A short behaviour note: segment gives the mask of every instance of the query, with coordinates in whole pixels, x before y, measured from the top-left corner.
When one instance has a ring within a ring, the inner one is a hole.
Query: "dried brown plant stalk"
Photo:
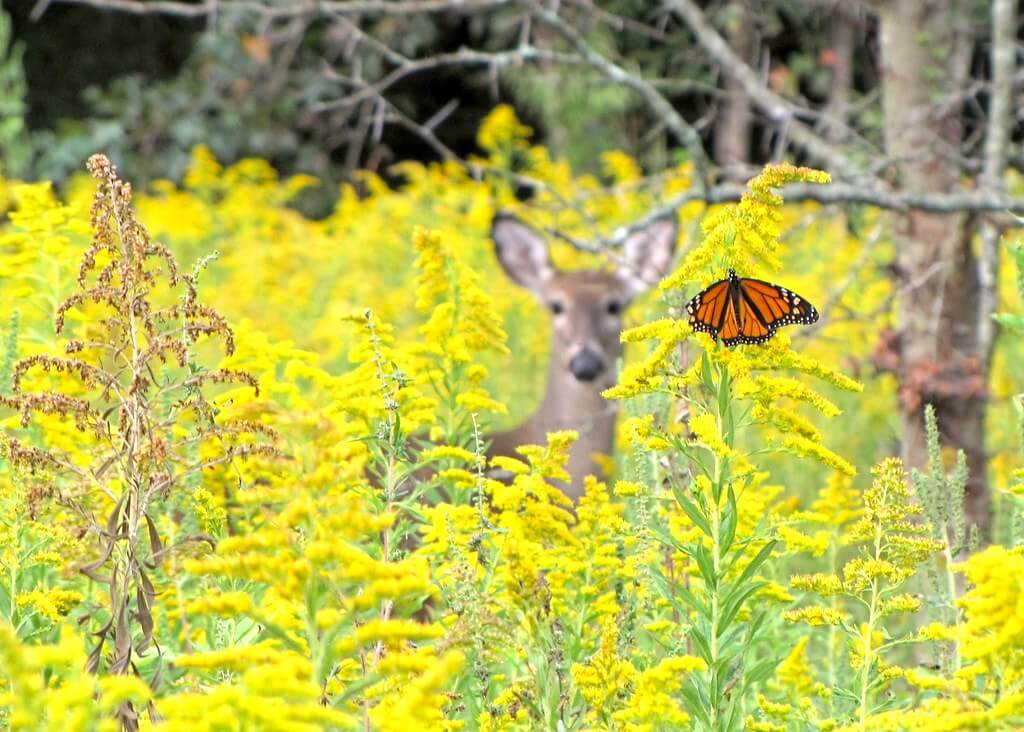
[[[216,465],[256,455],[275,456],[273,431],[257,422],[221,420],[204,391],[229,383],[248,385],[258,393],[257,381],[247,372],[203,368],[194,361],[193,346],[201,338],[220,340],[227,355],[234,349],[233,333],[219,313],[197,301],[196,276],[181,273],[169,249],[152,241],[131,208],[131,184],[119,179],[111,162],[99,153],[88,160],[88,170],[99,182],[89,215],[93,238],[82,260],[77,289],[57,310],[56,331],[63,333],[67,314],[78,310],[90,339],[68,341],[64,357],[36,356],[21,361],[14,369],[12,397],[0,397],[0,403],[19,411],[25,427],[49,418],[69,420],[91,446],[87,465],[52,447],[31,445],[11,436],[3,437],[3,454],[46,489],[45,493],[75,513],[96,541],[97,554],[78,568],[83,574],[109,588],[108,602],[94,607],[82,620],[95,622],[97,642],[88,659],[89,671],[116,674],[139,673],[136,661],[156,649],[155,675],[147,681],[155,688],[159,684],[160,666],[151,608],[156,592],[151,575],[166,555],[184,542],[214,541],[202,533],[189,536],[174,546],[165,546],[157,526],[165,498],[186,479]],[[138,729],[138,711],[125,704],[117,713],[125,730]],[[44,390],[26,393],[24,385],[31,380],[48,384]]]

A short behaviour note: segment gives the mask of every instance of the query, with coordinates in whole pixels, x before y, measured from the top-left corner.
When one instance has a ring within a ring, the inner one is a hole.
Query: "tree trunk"
[[[725,76],[725,95],[716,126],[714,141],[714,154],[716,163],[722,168],[726,178],[744,179],[748,177],[744,168],[750,159],[751,131],[753,119],[751,101],[738,79],[727,70]],[[754,40],[751,12],[745,0],[739,0],[729,6],[727,35],[730,47],[739,58],[749,62],[753,50]]]
[[[823,123],[824,135],[830,142],[841,143],[846,137],[851,93],[853,86],[854,56],[859,18],[855,9],[838,4],[832,12],[830,21],[831,83],[828,103],[826,107],[826,118]]]
[[[902,452],[908,467],[923,467],[926,462],[923,404],[934,403],[945,443],[965,451],[970,472],[966,505],[968,517],[985,536],[990,526],[990,506],[985,477],[984,424],[988,359],[979,358],[977,318],[981,296],[978,265],[972,244],[974,222],[964,214],[942,215],[913,211],[899,221],[897,264],[900,288],[899,378],[903,437]],[[957,0],[890,0],[879,4],[886,148],[903,189],[915,192],[947,192],[956,189],[960,173],[958,161],[961,138],[960,104],[941,104],[957,91],[956,84],[966,75],[967,40],[958,34]]]

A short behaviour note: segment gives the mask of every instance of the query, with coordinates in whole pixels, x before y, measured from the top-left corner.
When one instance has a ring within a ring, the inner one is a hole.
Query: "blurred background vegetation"
[[[346,90],[334,69],[351,67],[356,38],[341,19],[302,17],[272,24],[255,14],[226,11],[214,19],[122,14],[85,6],[8,2],[0,44],[3,92],[2,146],[8,175],[64,181],[91,151],[105,149],[140,186],[158,177],[181,181],[191,148],[203,143],[225,164],[250,156],[266,159],[283,173],[307,172],[331,182],[350,181],[359,168],[385,173],[396,160],[437,160],[437,153],[399,124],[366,131],[366,115],[359,110],[332,111],[321,107]],[[426,120],[443,110],[436,137],[461,157],[478,151],[475,134],[483,118],[497,103],[511,103],[535,132],[535,139],[582,173],[599,171],[601,150],[622,149],[655,172],[679,157],[665,128],[629,90],[589,73],[568,73],[558,65],[521,65],[498,75],[485,68],[425,70],[399,83],[388,96],[412,120]],[[628,68],[652,80],[671,102],[696,119],[695,126],[713,147],[724,101],[722,72],[701,51],[685,26],[646,0],[617,0],[600,4],[604,14],[618,21],[603,23],[586,13],[587,2],[570,9],[569,17],[582,24],[592,48],[628,61]],[[780,91],[816,104],[829,101],[833,77],[828,35],[838,4],[780,0],[757,4],[756,15],[743,2],[713,2],[707,12],[724,34],[750,33],[751,60],[769,71],[768,82]],[[491,14],[385,17],[365,23],[364,29],[408,57],[424,58],[470,46],[490,51],[514,46],[522,30],[522,12],[512,6]],[[751,164],[771,159],[772,127],[752,121],[745,144],[720,139],[717,145],[749,146]],[[870,17],[850,16],[851,28],[868,41],[876,30]],[[858,63],[854,88],[872,89],[874,69],[867,63]],[[361,74],[373,79],[382,69],[363,68]],[[534,45],[554,42],[542,33]]]
[[[833,320],[875,324],[845,356],[854,371],[888,385],[890,418],[869,452],[885,454],[900,446],[908,465],[924,465],[923,404],[935,403],[946,444],[967,450],[972,476],[971,496],[985,496],[989,459],[1014,443],[1017,382],[998,376],[1012,356],[996,347],[996,313],[1013,307],[1010,209],[1018,213],[1021,118],[1010,102],[1021,90],[1017,59],[1021,39],[1015,4],[1007,0],[845,2],[838,0],[570,0],[556,4],[527,0],[423,1],[333,0],[311,4],[291,3],[118,0],[27,0],[4,3],[0,15],[0,152],[5,177],[65,184],[93,151],[105,151],[139,190],[169,191],[164,180],[181,186],[197,146],[225,166],[251,157],[264,160],[281,175],[312,174],[287,205],[315,221],[337,215],[340,190],[369,200],[373,181],[392,188],[410,184],[408,162],[455,164],[476,180],[488,155],[477,132],[493,109],[506,103],[533,133],[500,162],[513,197],[539,213],[540,186],[592,189],[643,191],[645,206],[674,207],[666,186],[686,163],[694,165],[693,197],[709,204],[735,199],[738,190],[720,186],[749,178],[768,162],[787,159],[828,170],[840,186],[825,214],[834,240],[806,246],[821,277],[811,289]],[[577,240],[603,236],[646,215],[632,205],[588,219],[586,199],[544,202],[549,235],[576,227]],[[545,155],[571,170],[554,182],[537,180],[530,155]],[[810,209],[794,214],[796,238],[810,230]],[[862,291],[889,293],[872,305],[851,299]],[[928,198],[908,215],[905,195]],[[428,220],[451,214],[430,205]],[[623,152],[617,169],[605,151]],[[486,221],[473,228],[485,238]],[[849,251],[835,237],[852,239]]]

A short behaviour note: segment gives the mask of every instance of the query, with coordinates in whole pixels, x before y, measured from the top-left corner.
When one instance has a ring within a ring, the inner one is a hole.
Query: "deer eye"
[[[565,309],[563,302],[558,300],[554,300],[549,303],[549,307],[552,313],[556,315],[562,314]]]
[[[606,307],[608,314],[613,315],[619,315],[622,311],[622,303],[617,300],[612,300],[607,303]]]

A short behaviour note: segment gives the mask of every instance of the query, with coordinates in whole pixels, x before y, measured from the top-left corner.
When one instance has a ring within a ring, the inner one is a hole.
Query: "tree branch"
[[[848,183],[833,183],[828,185],[812,184],[792,184],[777,190],[787,203],[813,202],[828,205],[865,205],[888,210],[899,211],[919,210],[935,213],[955,213],[960,212],[991,213],[1007,212],[1024,213],[1024,198],[1012,197],[994,191],[966,191],[954,193],[918,193],[890,190]],[[694,190],[684,192],[651,209],[646,215],[627,226],[621,227],[600,243],[607,247],[620,246],[628,236],[645,227],[657,219],[674,213],[685,204],[700,201],[709,205],[736,202],[748,191],[745,186],[734,184],[723,184],[702,192]]]
[[[34,19],[51,2],[86,6],[104,10],[112,10],[138,15],[172,15],[182,17],[205,17],[211,14],[237,11],[254,13],[267,18],[281,18],[301,15],[324,14],[371,16],[419,15],[449,12],[469,14],[510,5],[513,0],[300,0],[278,5],[264,3],[257,0],[210,0],[197,4],[171,0],[46,0],[37,4],[33,14]]]
[[[992,83],[981,185],[986,190],[999,195],[1004,189],[1003,176],[1007,163],[1012,121],[1012,108],[1016,59],[1016,0],[994,0],[992,7],[991,25],[992,31]],[[979,355],[988,363],[995,339],[995,324],[991,317],[997,306],[1000,232],[987,221],[981,228],[981,250],[977,265],[980,290],[977,319]]]
[[[390,88],[408,76],[426,71],[463,66],[485,66],[497,69],[539,61],[581,65],[581,61],[574,56],[529,46],[525,46],[514,50],[491,53],[464,48],[452,53],[442,54],[414,60],[403,57],[404,61],[399,62],[394,52],[386,58],[400,65],[376,82],[372,83],[346,79],[340,76],[336,78],[348,81],[361,87],[356,93],[334,100],[317,103],[311,107],[313,111],[320,112],[353,106],[366,99],[381,96]],[[378,47],[380,42],[356,28],[368,45],[383,53]]]
[[[524,4],[534,16],[554,30],[566,40],[586,62],[610,80],[634,91],[690,152],[695,166],[696,178],[702,187],[708,179],[709,162],[700,135],[695,128],[686,121],[654,86],[639,76],[629,72],[593,49],[578,31],[561,18],[558,14],[544,7],[533,0],[524,0]]]
[[[752,101],[770,118],[778,122],[788,121],[787,132],[793,143],[824,164],[826,168],[844,178],[854,180],[866,178],[863,169],[856,165],[835,146],[815,133],[813,129],[796,118],[796,109],[790,102],[765,87],[755,71],[732,51],[728,44],[707,20],[699,7],[691,0],[668,0],[668,4],[689,25],[697,40],[724,70],[738,81]]]

